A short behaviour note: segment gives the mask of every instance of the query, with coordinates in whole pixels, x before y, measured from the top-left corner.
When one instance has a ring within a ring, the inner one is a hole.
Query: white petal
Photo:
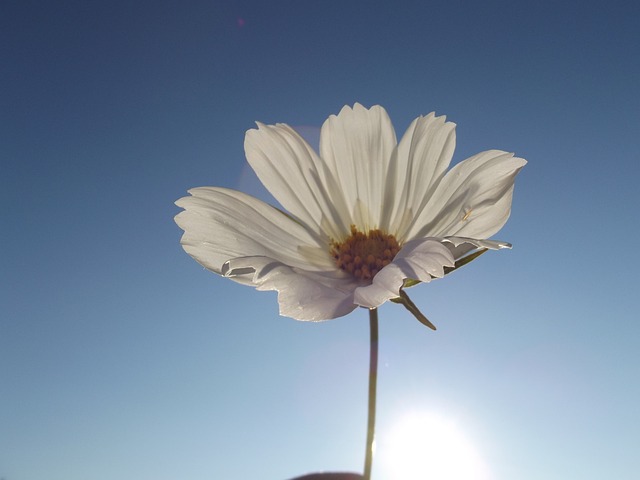
[[[437,117],[432,113],[425,117],[420,117],[414,120],[402,138],[398,146],[395,162],[396,167],[391,169],[390,175],[391,179],[386,184],[393,185],[395,192],[394,202],[386,201],[386,205],[393,205],[393,212],[389,214],[390,221],[388,231],[401,232],[404,211],[420,212],[427,202],[445,173],[451,161],[455,147],[455,124],[451,122],[445,122],[446,116]]]
[[[456,247],[460,246],[464,244],[468,244],[474,247],[492,249],[490,250],[508,249],[513,248],[511,244],[507,242],[494,240],[481,239],[477,239],[466,237],[450,236],[444,238],[443,241],[448,242],[452,244]]]
[[[390,264],[385,267],[374,277],[371,285],[357,288],[354,295],[354,302],[364,307],[372,308],[377,307],[389,299],[397,297],[405,279],[415,279],[424,282],[428,282],[434,277],[438,278],[444,276],[444,267],[452,267],[455,263],[451,251],[437,239],[426,238],[407,242]]]
[[[355,104],[353,108],[345,106],[337,116],[332,115],[324,123],[321,130],[320,145],[320,153],[344,195],[347,207],[351,208],[352,222],[362,231],[379,228],[382,216],[384,187],[387,177],[390,160],[396,146],[395,132],[386,111],[381,106],[375,106],[368,110],[360,104]]]
[[[394,263],[391,263],[378,272],[374,278],[373,283],[367,286],[357,288],[353,297],[353,301],[359,305],[368,308],[375,308],[381,305],[388,300],[399,296],[399,292],[404,280],[404,275],[400,267]]]
[[[501,241],[475,239],[463,237],[447,237],[441,240],[447,245],[453,256],[457,261],[473,251],[481,248],[485,248],[493,250],[505,249],[509,249],[513,246],[509,243]]]
[[[260,255],[271,257],[288,265],[313,270],[335,269],[335,264],[318,234],[303,226],[278,210],[255,198],[237,191],[227,189],[210,187],[203,187],[190,190],[191,196],[182,198],[175,203],[185,209],[175,217],[177,223],[184,231],[181,241],[184,249],[201,264],[216,273],[220,273],[224,263],[231,258]]]
[[[245,138],[245,153],[248,161],[263,184],[285,209],[308,225],[326,229],[325,233],[332,238],[341,238],[348,233],[351,222],[349,210],[345,204],[344,197],[331,173],[312,148],[295,130],[285,124],[265,125],[258,123],[258,128],[247,131]]]
[[[226,276],[241,283],[253,285],[259,290],[276,290],[278,294],[278,299],[281,315],[304,321],[319,321],[332,319],[348,314],[358,306],[353,303],[353,293],[357,285],[355,281],[338,271],[324,274],[294,268],[267,257],[245,257],[230,260],[225,266],[223,270]]]
[[[442,237],[455,235],[476,238],[488,238],[497,232],[504,224],[509,216],[515,176],[526,163],[525,159],[514,157],[511,153],[495,150],[491,150],[476,155],[458,164],[446,174],[422,211],[418,212],[413,225],[406,234],[406,238],[414,238],[424,236]]]

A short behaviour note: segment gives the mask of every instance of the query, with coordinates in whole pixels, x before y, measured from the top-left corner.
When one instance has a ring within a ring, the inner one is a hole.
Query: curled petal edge
[[[301,321],[325,321],[343,316],[354,310],[357,306],[353,301],[353,292],[357,285],[354,280],[340,274],[342,272],[311,272],[292,267],[268,257],[253,256],[231,259],[223,265],[222,272],[224,276],[240,283],[253,286],[260,291],[273,290],[278,291],[279,314]]]
[[[443,243],[447,244],[453,256],[457,262],[462,260],[466,257],[471,255],[478,251],[483,250],[482,253],[487,250],[492,250],[511,249],[512,245],[507,242],[494,240],[476,239],[464,237],[450,236],[442,239]],[[468,263],[480,255],[476,255],[474,258],[462,263],[464,264]],[[456,265],[456,269],[463,265]]]
[[[370,285],[361,286],[356,289],[354,295],[354,302],[362,307],[375,308],[387,301],[400,296],[400,291],[404,284],[406,279],[415,279],[421,282],[428,282],[433,278],[439,278],[445,275],[445,267],[454,267],[455,261],[451,252],[439,239],[426,238],[413,240],[406,243],[391,263],[378,272]]]

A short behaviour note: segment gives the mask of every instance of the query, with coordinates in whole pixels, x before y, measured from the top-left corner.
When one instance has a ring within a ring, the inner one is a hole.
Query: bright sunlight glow
[[[489,469],[474,446],[455,422],[439,415],[424,413],[413,413],[400,418],[380,440],[379,456],[382,478],[409,480],[425,480],[429,479],[446,480],[486,480],[490,478]]]

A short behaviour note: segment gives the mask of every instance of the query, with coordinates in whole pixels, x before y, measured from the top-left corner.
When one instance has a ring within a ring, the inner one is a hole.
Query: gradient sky
[[[457,425],[485,462],[491,480],[634,480],[640,470],[640,324],[637,319],[640,263],[632,243],[639,235],[640,43],[638,2],[375,2],[353,1],[221,2],[4,0],[0,5],[0,193],[2,212],[0,267],[0,478],[7,480],[247,480],[280,480],[317,470],[362,470],[365,437],[368,316],[362,309],[331,323],[309,324],[278,316],[276,295],[241,286],[206,271],[181,250],[173,202],[194,186],[213,185],[257,191],[250,181],[243,152],[243,133],[257,122],[283,122],[312,131],[345,104],[384,105],[400,136],[414,117],[436,110],[458,124],[455,162],[489,148],[510,150],[530,161],[517,179],[511,220],[495,238],[514,243],[514,250],[489,253],[453,276],[411,289],[412,298],[440,329],[430,332],[396,304],[381,307],[377,458],[374,462],[374,480],[396,480],[382,462],[392,449],[391,432],[408,411],[435,416]]]

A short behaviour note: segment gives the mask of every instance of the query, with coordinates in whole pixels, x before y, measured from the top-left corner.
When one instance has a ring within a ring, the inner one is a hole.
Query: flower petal
[[[464,257],[473,251],[482,248],[493,250],[506,249],[512,248],[511,244],[506,242],[491,240],[482,240],[463,237],[447,237],[442,240],[449,249],[456,261]]]
[[[332,175],[313,149],[295,130],[285,124],[269,125],[258,123],[258,128],[247,131],[245,138],[245,153],[249,163],[262,183],[287,211],[307,224],[323,231],[331,238],[340,238],[347,234],[351,224],[350,213],[345,204],[344,197]]]
[[[354,295],[354,302],[364,307],[372,308],[377,307],[389,299],[397,297],[405,279],[413,279],[428,283],[433,278],[439,278],[444,276],[444,267],[453,267],[455,262],[450,250],[439,239],[425,238],[407,242],[396,256],[392,262],[376,274],[371,285],[357,288]]]
[[[387,186],[393,186],[395,194],[392,202],[387,200],[385,205],[393,205],[393,212],[388,212],[389,224],[386,228],[390,231],[402,232],[403,211],[420,212],[431,196],[444,175],[451,161],[456,144],[455,123],[445,121],[445,116],[436,117],[433,112],[428,115],[419,117],[413,121],[402,138],[398,146],[394,165],[391,169]],[[400,240],[404,240],[401,235]]]
[[[416,216],[412,226],[408,230],[405,238],[414,238],[427,235],[441,237],[454,235],[475,238],[488,238],[497,232],[504,224],[509,217],[515,176],[527,162],[523,158],[514,157],[512,153],[495,150],[491,150],[473,156],[455,166],[446,174],[425,206]]]
[[[357,285],[355,281],[338,271],[325,274],[307,271],[292,267],[267,257],[246,257],[229,260],[223,268],[224,275],[241,283],[249,284],[260,290],[276,290],[278,294],[278,299],[281,315],[304,321],[319,321],[332,319],[348,314],[358,306],[353,303],[353,293]]]
[[[267,256],[294,267],[300,267],[310,270],[335,270],[335,264],[316,232],[311,231],[275,208],[251,196],[229,189],[210,187],[201,187],[188,191],[193,196],[180,198],[175,204],[185,209],[175,217],[176,222],[184,231],[181,242],[185,251],[206,268],[220,274],[224,263],[231,258],[260,255]]]
[[[346,205],[351,207],[352,223],[361,231],[379,228],[382,215],[384,189],[390,161],[396,146],[395,132],[386,111],[381,106],[373,106],[370,110],[357,103],[352,108],[345,106],[338,115],[332,115],[324,123],[321,130],[320,145],[320,153],[344,195]]]

